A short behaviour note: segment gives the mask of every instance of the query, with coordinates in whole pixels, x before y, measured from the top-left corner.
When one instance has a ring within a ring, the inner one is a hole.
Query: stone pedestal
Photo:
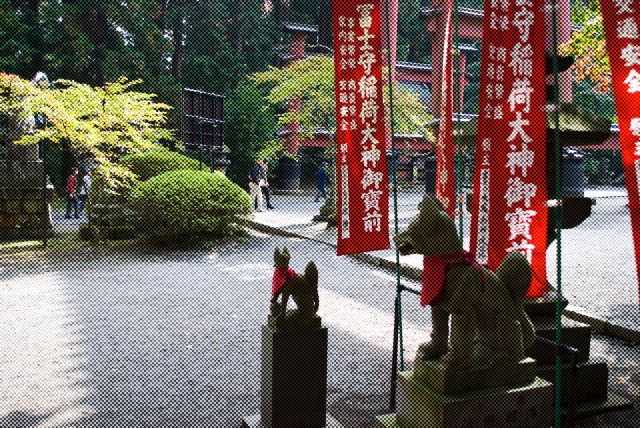
[[[464,370],[450,368],[438,360],[433,360],[416,362],[413,371],[413,376],[416,380],[430,386],[434,391],[444,394],[450,394],[462,391],[485,389],[506,385],[521,384],[528,384],[536,378],[536,362],[530,357],[516,363],[488,367],[484,366],[475,367]]]
[[[261,406],[260,417],[254,416],[246,417],[243,421],[244,427],[303,428],[339,427],[338,423],[328,417],[326,408],[327,390],[327,357],[328,335],[327,328],[277,329],[265,325],[262,330]]]
[[[530,383],[449,394],[443,394],[415,377],[413,371],[399,373],[398,379],[398,399],[396,414],[382,416],[377,419],[377,428],[429,428],[516,427],[547,427],[551,424],[553,407],[552,403],[553,393],[552,384],[537,377]]]

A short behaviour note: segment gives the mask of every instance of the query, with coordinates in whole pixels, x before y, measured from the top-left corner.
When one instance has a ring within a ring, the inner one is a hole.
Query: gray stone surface
[[[243,418],[242,428],[269,428],[267,425],[263,424],[259,415],[246,416],[248,417]],[[341,424],[330,415],[328,413],[326,416],[326,422],[325,428],[343,428],[342,424]]]
[[[525,384],[478,390],[453,394],[441,394],[423,383],[409,372],[401,372],[398,381],[399,395],[396,416],[396,423],[401,428],[465,428],[477,426],[485,426],[531,428],[547,428],[553,419],[552,407],[553,384],[539,378]]]

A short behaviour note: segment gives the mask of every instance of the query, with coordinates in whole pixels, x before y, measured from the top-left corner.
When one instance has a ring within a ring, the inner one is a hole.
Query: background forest
[[[289,50],[288,33],[281,31],[283,22],[290,21],[318,25],[318,36],[306,38],[309,52],[329,53],[331,44],[331,0],[59,0],[0,0],[0,71],[30,79],[38,71],[46,72],[50,80],[67,79],[97,87],[124,77],[130,80],[142,80],[135,90],[159,95],[158,101],[174,107],[168,113],[168,126],[179,129],[181,88],[188,87],[227,96],[226,110],[229,129],[239,133],[254,130],[247,128],[246,119],[254,116],[251,111],[271,113],[255,105],[254,88],[245,88],[247,75],[281,64],[280,57]],[[572,0],[574,38],[563,51],[576,57],[574,99],[582,107],[615,120],[613,98],[608,84],[608,72],[598,0]],[[419,8],[430,6],[430,0],[399,0],[398,61],[431,63],[430,36],[425,30]],[[468,54],[467,70],[472,80],[466,89],[464,113],[476,113],[478,100],[480,56],[479,51]],[[459,0],[458,7],[481,8],[482,0]],[[225,135],[229,148],[245,150],[233,135]],[[264,133],[273,134],[272,123],[259,126]],[[257,137],[259,146],[269,139],[267,134]],[[608,153],[613,165],[617,165],[618,155]],[[460,43],[481,46],[478,42],[459,40]]]

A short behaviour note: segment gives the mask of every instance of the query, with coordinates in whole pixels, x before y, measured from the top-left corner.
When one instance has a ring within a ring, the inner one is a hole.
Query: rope
[[[558,5],[557,0],[552,0],[552,22],[553,66],[554,102],[553,117],[555,130],[554,134],[555,142],[555,199],[560,200],[561,196],[562,182],[561,166],[562,156],[562,148],[560,140],[559,119],[559,90],[558,67],[558,36],[557,9]],[[557,256],[557,290],[555,314],[556,341],[557,349],[562,345],[562,322],[561,318],[562,310],[562,285],[561,258],[562,236],[561,232],[562,224],[562,203],[555,207],[556,211],[555,221],[557,245],[556,244]],[[562,365],[560,351],[556,356],[555,366],[554,425],[557,428],[561,427],[561,396],[562,374]]]
[[[462,76],[460,60],[461,55],[459,46],[460,42],[459,31],[459,0],[453,0],[453,36],[456,55],[455,56],[455,63],[453,70],[457,70],[458,75],[454,85],[453,95],[456,96],[454,102],[456,114],[456,118],[453,129],[457,130],[460,124],[462,104],[461,101],[462,89]],[[463,201],[461,197],[463,186],[462,179],[463,173],[459,155],[462,151],[461,142],[459,132],[454,132],[454,145],[458,149],[456,154],[458,158],[457,166],[454,170],[455,178],[456,197],[458,200],[459,230],[458,234],[462,241],[464,228]]]
[[[385,0],[386,20],[386,36],[388,83],[389,93],[390,135],[391,140],[392,162],[393,201],[394,217],[394,235],[397,239],[399,232],[398,212],[397,157],[395,138],[395,118],[393,84],[393,72],[391,60],[391,46],[390,15],[389,0]],[[397,375],[397,353],[399,347],[400,365],[400,370],[404,370],[404,356],[402,330],[402,292],[400,262],[400,253],[396,247],[395,256],[396,290],[394,321],[394,343],[392,367],[391,394],[391,408],[395,408],[395,395]]]

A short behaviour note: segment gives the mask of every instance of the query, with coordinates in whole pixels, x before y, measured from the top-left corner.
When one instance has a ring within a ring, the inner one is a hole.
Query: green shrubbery
[[[144,181],[169,171],[182,170],[201,170],[199,161],[188,157],[176,152],[172,152],[167,150],[158,150],[139,154],[127,155],[121,159],[121,163],[137,176],[138,181]]]
[[[138,184],[132,197],[132,206],[136,213],[141,230],[151,237],[163,240],[183,241],[194,237],[207,236],[229,236],[242,229],[246,221],[252,213],[251,200],[245,191],[218,172],[179,170],[164,173]]]
[[[110,182],[99,174],[94,175],[92,185],[89,210],[91,221],[101,226],[123,226],[129,223],[130,210],[127,205],[132,191],[141,182],[166,172],[176,170],[198,170],[200,165],[198,161],[178,153],[163,149],[159,149],[138,154],[133,154],[125,156],[121,159],[120,164],[128,169],[134,175],[117,183]]]

